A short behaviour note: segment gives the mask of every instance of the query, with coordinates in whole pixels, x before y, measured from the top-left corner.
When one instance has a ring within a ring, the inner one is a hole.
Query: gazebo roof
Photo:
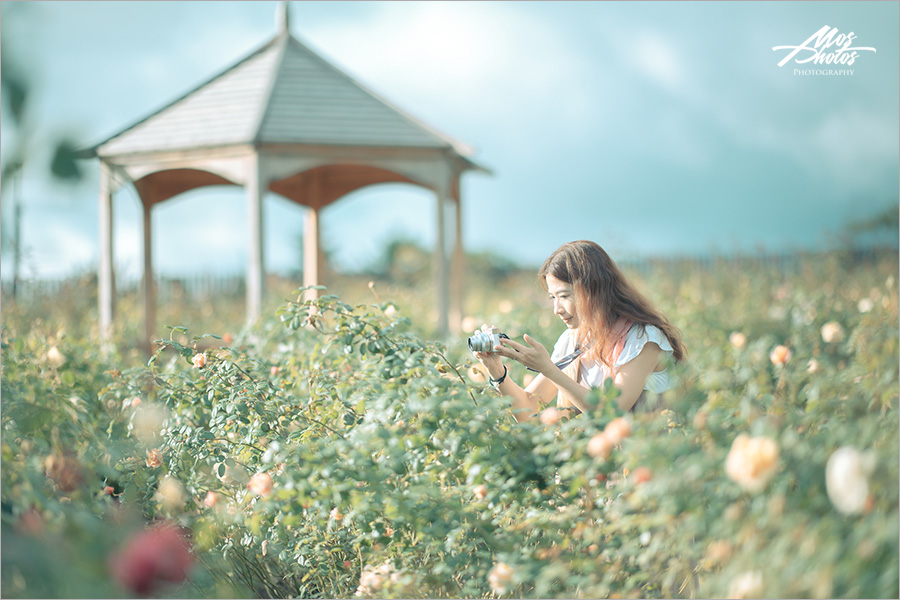
[[[91,148],[91,155],[105,157],[202,149],[236,145],[256,144],[446,149],[462,158],[467,169],[487,170],[468,159],[471,148],[429,127],[377,95],[319,56],[291,35],[285,23],[280,32],[267,43],[208,81],[154,113]]]

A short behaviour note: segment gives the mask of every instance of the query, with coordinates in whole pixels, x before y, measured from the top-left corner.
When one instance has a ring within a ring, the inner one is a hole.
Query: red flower
[[[652,474],[651,470],[647,467],[643,466],[639,466],[633,472],[632,476],[636,484],[640,484],[644,483],[648,481],[652,478]]]
[[[104,489],[104,493],[108,495],[113,495],[114,493],[114,488],[111,486],[105,486]]]
[[[164,524],[138,532],[132,536],[118,553],[110,557],[109,566],[112,577],[134,593],[143,596],[150,594],[162,580],[177,583],[184,581],[193,562],[189,543],[179,528],[171,524]]]

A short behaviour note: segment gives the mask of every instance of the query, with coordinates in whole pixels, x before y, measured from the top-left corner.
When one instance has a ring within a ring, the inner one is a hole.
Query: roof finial
[[[282,0],[276,13],[276,24],[279,34],[285,34],[289,33],[289,13],[287,0]]]

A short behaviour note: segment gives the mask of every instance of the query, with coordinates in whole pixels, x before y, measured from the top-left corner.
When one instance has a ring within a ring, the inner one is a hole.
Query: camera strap
[[[561,370],[565,369],[568,366],[582,354],[583,354],[583,350],[579,348],[573,352],[565,356],[554,364]],[[533,372],[537,372],[537,370],[526,366],[526,369]]]

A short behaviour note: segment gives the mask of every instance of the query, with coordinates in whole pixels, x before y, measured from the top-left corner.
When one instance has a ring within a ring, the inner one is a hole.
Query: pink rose
[[[618,443],[625,438],[629,436],[631,431],[630,424],[626,419],[620,417],[614,419],[608,423],[604,430],[604,434],[607,435],[614,444]]]
[[[790,361],[792,354],[789,348],[783,345],[779,345],[774,348],[770,354],[770,360],[775,365],[785,365]]]
[[[274,483],[272,478],[268,473],[260,472],[252,476],[247,484],[247,489],[259,496],[267,496],[272,492]]]
[[[587,452],[591,457],[596,458],[605,459],[609,457],[615,444],[609,436],[604,432],[593,436],[589,441],[587,447]]]
[[[158,450],[154,449],[148,451],[146,463],[148,467],[154,468],[158,467],[162,465],[162,459],[160,454]]]
[[[549,407],[541,412],[540,417],[540,422],[545,425],[552,425],[557,423],[560,419],[560,412],[557,408]]]
[[[162,580],[177,583],[184,581],[193,562],[189,543],[179,528],[171,524],[163,525],[144,530],[130,537],[123,548],[109,558],[109,568],[113,578],[133,593],[142,596],[148,596]]]

